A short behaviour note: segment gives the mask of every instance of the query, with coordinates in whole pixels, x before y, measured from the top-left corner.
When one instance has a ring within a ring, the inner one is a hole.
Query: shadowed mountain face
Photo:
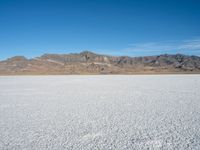
[[[133,57],[121,56],[119,57],[103,55],[96,54],[88,51],[84,51],[78,54],[45,54],[40,57],[38,57],[31,59],[27,59],[22,56],[16,56],[0,62],[0,75],[12,75],[35,74],[136,74],[171,73],[200,73],[200,57],[196,56],[188,56],[180,54],[172,55],[166,55],[168,54],[156,56],[137,57]]]

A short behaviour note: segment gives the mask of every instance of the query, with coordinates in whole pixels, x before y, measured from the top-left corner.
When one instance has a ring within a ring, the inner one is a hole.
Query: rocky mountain
[[[133,57],[123,56],[111,56],[96,54],[92,52],[88,51],[84,51],[78,54],[45,54],[41,56],[32,59],[28,59],[22,56],[16,56],[8,59],[4,61],[0,61],[0,75],[10,75],[43,74],[88,74],[143,74],[166,73],[200,73],[200,57],[196,56],[190,56],[179,54],[174,55],[170,55],[166,54],[157,56]]]

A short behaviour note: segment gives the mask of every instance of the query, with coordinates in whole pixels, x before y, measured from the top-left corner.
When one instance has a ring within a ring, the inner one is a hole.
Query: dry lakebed
[[[200,150],[200,75],[100,75],[70,75],[66,76],[0,76],[0,150],[43,150],[47,149],[56,150],[128,150],[183,150],[187,149],[196,150]]]

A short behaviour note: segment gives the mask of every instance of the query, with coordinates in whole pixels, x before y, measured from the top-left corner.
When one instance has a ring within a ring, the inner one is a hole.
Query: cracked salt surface
[[[90,149],[94,150],[97,149],[106,150],[111,149],[115,150],[138,149],[161,149],[165,150],[175,149],[179,150],[183,149],[200,150],[200,75],[159,75],[117,76],[108,75],[110,76],[24,76],[0,77],[0,150],[24,149],[29,150],[47,149],[60,150],[64,149],[85,150]]]

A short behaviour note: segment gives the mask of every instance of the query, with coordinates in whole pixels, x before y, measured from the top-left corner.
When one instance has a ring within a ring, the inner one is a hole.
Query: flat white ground
[[[89,149],[93,150],[97,149],[106,150],[111,149],[115,150],[138,149],[164,149],[168,150],[173,149],[181,150],[187,149],[200,150],[200,75],[147,75],[125,76],[115,76],[110,75],[106,76],[20,76],[0,77],[0,150],[9,149],[23,149],[30,150],[49,149],[60,150],[64,149],[85,150]]]

